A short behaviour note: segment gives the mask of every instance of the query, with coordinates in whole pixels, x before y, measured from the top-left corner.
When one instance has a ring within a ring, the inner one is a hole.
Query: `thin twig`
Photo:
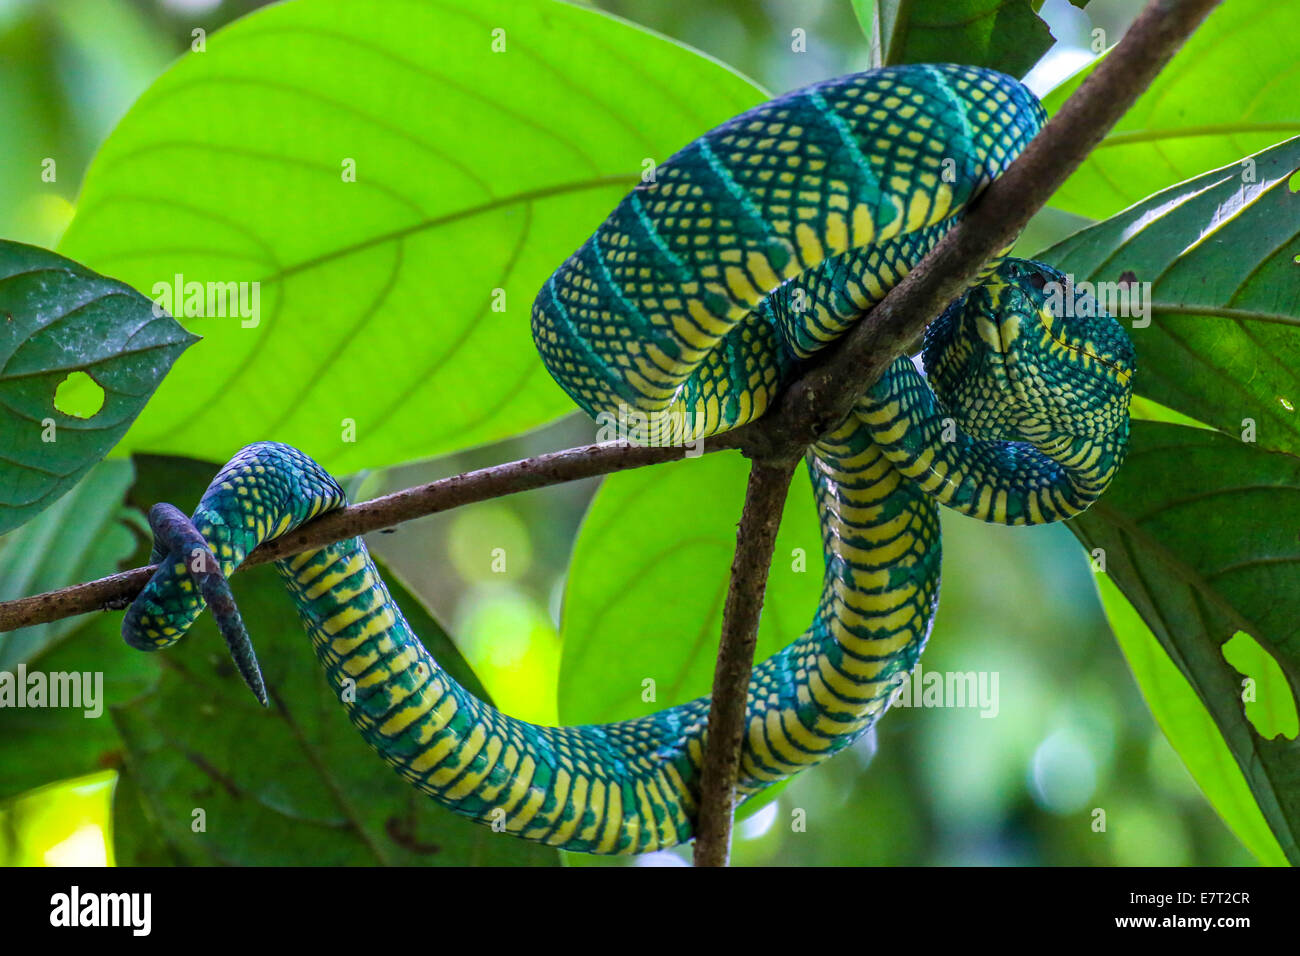
[[[751,468],[731,571],[715,671],[707,737],[701,773],[700,800],[697,817],[694,861],[696,866],[725,866],[729,859],[734,798],[747,705],[747,691],[751,675],[761,609],[778,530],[788,487],[798,459],[786,459],[778,461],[755,460]]]

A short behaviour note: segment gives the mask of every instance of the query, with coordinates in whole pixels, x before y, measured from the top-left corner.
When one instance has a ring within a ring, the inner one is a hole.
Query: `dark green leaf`
[[[1097,575],[1100,594],[1111,628],[1157,723],[1212,806],[1241,841],[1263,864],[1284,866],[1288,862],[1258,806],[1242,772],[1214,722],[1213,717],[1138,613],[1108,576]],[[1267,700],[1290,695],[1283,677],[1279,686],[1261,689]]]
[[[1212,431],[1159,423],[1135,422],[1129,458],[1106,497],[1069,526],[1094,554],[1103,553],[1107,572],[1144,619],[1215,721],[1284,853],[1294,863],[1300,862],[1300,744],[1284,737],[1262,738],[1248,719],[1242,702],[1242,676],[1225,659],[1222,648],[1240,630],[1250,635],[1277,660],[1287,684],[1262,686],[1260,692],[1296,694],[1300,687],[1300,564],[1300,458],[1261,449]]]
[[[397,776],[363,742],[324,679],[289,598],[273,568],[263,566],[238,574],[232,585],[258,654],[273,702],[269,710],[260,707],[242,684],[208,615],[204,615],[181,644],[153,655],[165,671],[156,689],[112,711],[144,809],[117,815],[116,826],[127,829],[146,817],[155,820],[164,841],[190,862],[272,865],[416,864],[420,865],[555,864],[557,852],[482,827],[441,808]],[[169,500],[190,511],[215,469],[213,465],[142,456],[133,500]],[[487,696],[439,625],[388,569],[380,568],[393,595],[424,642],[451,674],[481,697]],[[207,830],[194,831],[195,809],[203,809]],[[142,837],[126,832],[122,838],[138,843]]]
[[[1109,220],[1079,232],[1038,256],[1073,276],[1076,281],[1118,281],[1126,273],[1152,285],[1150,326],[1130,329],[1138,354],[1137,393],[1191,417],[1269,447],[1300,454],[1300,297],[1300,198],[1287,185],[1300,164],[1300,137],[1167,190]]]
[[[1024,76],[1053,43],[1052,33],[1028,0],[877,0],[873,16],[872,47],[881,64],[954,62],[987,67],[1018,77]]]
[[[0,534],[17,526],[62,496],[119,441],[182,351],[197,340],[167,315],[155,315],[154,304],[121,282],[98,275],[70,260],[33,246],[0,241]]]
[[[163,838],[161,828],[152,816],[152,811],[130,771],[124,765],[119,769],[112,796],[110,829],[105,838],[112,844],[115,866],[166,866],[190,863],[202,863],[202,859],[186,860],[177,848]]]

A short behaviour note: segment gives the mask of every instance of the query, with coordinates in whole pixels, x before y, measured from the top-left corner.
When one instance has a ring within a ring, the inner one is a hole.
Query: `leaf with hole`
[[[710,58],[596,11],[549,0],[397,0],[381,4],[320,0],[269,6],[208,37],[206,52],[184,56],[147,91],[113,131],[92,163],[63,251],[176,301],[176,315],[205,337],[198,360],[170,379],[123,443],[127,449],[223,460],[247,442],[272,438],[301,447],[338,474],[426,457],[507,437],[572,410],[572,402],[547,376],[529,333],[531,301],[546,278],[653,166],[703,132],[766,98],[754,85]]]
[[[101,276],[63,257],[36,247],[0,240],[0,534],[18,526],[64,495],[121,439],[181,353],[197,339],[166,314],[156,314],[153,302],[119,281]]]
[[[1214,809],[1243,844],[1262,862],[1269,865],[1286,865],[1287,861],[1210,712],[1137,612],[1110,578],[1098,574],[1099,592],[1110,626],[1156,722]]]
[[[1068,525],[1090,551],[1104,553],[1106,571],[1142,617],[1213,718],[1283,852],[1292,863],[1300,862],[1300,746],[1293,736],[1262,737],[1249,718],[1242,697],[1242,676],[1225,657],[1224,647],[1239,631],[1248,634],[1275,660],[1287,680],[1261,683],[1260,691],[1291,698],[1271,701],[1276,710],[1294,709],[1300,685],[1300,636],[1295,629],[1300,607],[1300,458],[1259,448],[1213,431],[1160,423],[1135,422],[1128,459],[1105,498]],[[1177,750],[1197,746],[1188,736],[1204,730],[1191,714],[1184,723],[1161,721]],[[1230,822],[1240,835],[1256,832],[1247,814]],[[1227,784],[1206,785],[1212,797]],[[1166,708],[1163,701],[1152,706],[1159,717]],[[1215,800],[1216,808],[1225,813],[1226,800]]]

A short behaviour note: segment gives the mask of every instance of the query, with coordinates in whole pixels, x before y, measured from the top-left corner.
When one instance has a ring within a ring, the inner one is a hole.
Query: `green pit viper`
[[[699,137],[656,168],[544,284],[531,311],[534,342],[556,382],[591,416],[634,410],[651,421],[689,423],[690,438],[713,436],[760,417],[807,358],[837,339],[914,267],[1041,128],[1045,114],[1033,94],[1010,76],[956,64],[879,68],[820,83],[751,109]],[[1125,456],[1134,353],[1117,321],[1050,306],[1049,285],[1064,278],[1045,264],[1000,257],[926,330],[924,374],[903,356],[807,454],[826,553],[823,590],[809,629],[751,674],[738,792],[745,797],[834,755],[872,727],[922,652],[936,611],[940,576],[939,502],[992,523],[1037,524],[1078,515],[1102,494]],[[673,846],[692,837],[709,705],[705,697],[639,718],[600,725],[549,728],[509,717],[465,691],[440,667],[413,633],[358,537],[277,562],[326,675],[360,734],[400,775],[448,809],[511,834],[574,851],[632,854]],[[313,460],[286,445],[264,441],[242,449],[213,480],[191,520],[164,504],[151,513],[160,568],[124,616],[123,636],[134,648],[159,649],[178,641],[206,603],[212,605],[244,677],[265,702],[260,673],[225,579],[258,544],[346,503],[340,486]]]

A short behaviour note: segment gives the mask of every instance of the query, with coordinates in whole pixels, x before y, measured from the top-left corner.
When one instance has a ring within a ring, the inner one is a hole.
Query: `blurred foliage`
[[[1025,75],[1052,45],[1053,37],[1047,25],[1034,11],[1029,0],[875,0],[871,24],[871,41],[882,65],[910,63],[959,62],[996,69],[1019,78]]]
[[[996,717],[975,708],[899,707],[847,754],[799,776],[774,800],[740,825],[734,857],[739,864],[1249,864],[1253,859],[1216,815],[1152,719],[1110,634],[1085,555],[1065,528],[1005,529],[944,513],[945,571],[943,601],[922,668],[934,672],[981,672],[999,677]],[[196,24],[210,32],[255,4],[97,0],[66,4],[101,26],[91,31],[53,4],[0,0],[0,104],[17,132],[0,142],[0,182],[18,184],[17,192],[0,194],[0,234],[52,245],[69,216],[77,187],[93,147],[167,61],[187,49]],[[412,592],[442,620],[487,690],[508,714],[549,722],[559,714],[559,624],[571,547],[599,481],[584,481],[416,520],[370,542]],[[848,2],[606,0],[603,8],[696,47],[777,92],[869,66],[871,55]],[[108,829],[110,775],[90,797],[100,811],[84,816],[80,780],[0,803],[0,841],[7,861],[112,860],[94,828]],[[477,467],[592,440],[595,426],[576,414],[535,432],[437,460],[356,476],[357,493],[368,496]],[[1086,60],[1094,23],[1116,38],[1141,4],[1136,0],[1096,0],[1082,13],[1064,0],[1047,0],[1041,10],[1059,41],[1026,79],[1040,94]],[[115,817],[122,825],[118,848],[123,862],[173,862],[175,850],[149,805],[142,781],[129,771],[118,778]],[[696,488],[678,512],[683,529],[706,506],[734,522],[740,503],[733,489]],[[1033,222],[1021,247],[1042,249],[1088,220],[1049,209]],[[359,785],[383,788],[391,773],[365,753],[356,758]],[[683,614],[671,586],[662,589],[651,624],[678,621]],[[289,640],[283,666],[312,665],[307,642]],[[683,863],[689,851],[676,850],[636,860],[644,865]],[[635,630],[650,641],[654,629],[634,620],[610,623],[613,636]],[[729,556],[719,551],[701,565],[704,574],[725,575]],[[58,183],[39,181],[40,160],[59,156]],[[792,49],[795,29],[806,31],[806,51]],[[200,661],[205,640],[197,634],[188,653]],[[568,854],[576,864],[624,863]],[[178,699],[168,720],[182,720],[186,701]],[[1106,831],[1093,830],[1098,808],[1106,812]],[[502,571],[493,570],[494,549],[508,556]],[[295,778],[286,784],[308,790],[315,784]],[[232,740],[230,759],[246,755]]]
[[[1295,46],[1278,38],[1295,36],[1296,7],[1268,0],[1237,0],[1219,5],[1168,66],[1053,197],[1053,206],[1097,218],[1108,216],[1168,186],[1239,159],[1300,132],[1300,104],[1290,83],[1284,81],[1295,68]],[[1087,75],[1087,69],[1058,88],[1044,102],[1053,113]],[[1107,46],[1118,41],[1119,34],[1111,31],[1100,38]]]

